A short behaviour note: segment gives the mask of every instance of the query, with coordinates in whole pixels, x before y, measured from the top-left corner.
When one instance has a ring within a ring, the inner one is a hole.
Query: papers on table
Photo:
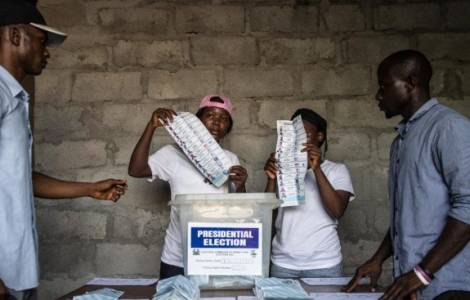
[[[220,187],[228,179],[231,163],[226,154],[201,121],[193,114],[186,112],[178,112],[177,116],[173,116],[173,121],[165,126],[166,129],[178,145],[183,151],[189,159],[203,175],[206,178],[215,186]]]
[[[384,293],[310,293],[309,296],[310,296],[312,300],[376,300],[380,298],[383,294]]]
[[[353,277],[338,277],[334,278],[301,278],[301,279],[305,284],[310,285],[347,285],[352,278]],[[360,279],[359,284],[362,285],[370,284],[370,279],[367,277],[365,277]]]
[[[88,285],[116,286],[127,286],[125,285],[134,286],[145,286],[154,284],[159,280],[156,278],[137,278],[133,279],[125,278],[95,278],[86,283]]]
[[[305,147],[304,145],[307,141],[306,134],[301,117],[299,114],[293,121],[283,120],[277,120],[277,132],[278,136],[275,157],[277,161],[278,174],[277,175],[277,182],[279,198],[281,207],[294,206],[304,203],[305,199],[305,186],[304,181],[308,166],[307,153],[300,151]]]
[[[208,298],[204,297],[200,297],[202,298],[199,298],[199,300],[235,300],[238,298],[234,297],[206,297]]]
[[[78,295],[73,297],[73,300],[118,300],[120,296],[124,294],[124,292],[122,291],[117,290],[109,288],[103,288],[93,291],[84,293],[86,294]]]

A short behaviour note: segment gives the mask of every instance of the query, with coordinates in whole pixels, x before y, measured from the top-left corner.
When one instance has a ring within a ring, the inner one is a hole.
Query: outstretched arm
[[[164,123],[171,122],[176,114],[173,110],[163,108],[159,108],[153,112],[152,117],[145,129],[141,137],[137,143],[132,153],[128,169],[128,174],[133,177],[137,177],[139,178],[146,177],[150,177],[152,174],[151,170],[148,164],[149,152],[150,147],[154,131],[159,127],[163,126]]]
[[[109,179],[91,183],[83,182],[63,181],[37,172],[33,172],[33,183],[34,195],[38,197],[51,199],[74,198],[88,196],[100,200],[110,200],[116,202],[125,192],[127,186],[125,180]]]

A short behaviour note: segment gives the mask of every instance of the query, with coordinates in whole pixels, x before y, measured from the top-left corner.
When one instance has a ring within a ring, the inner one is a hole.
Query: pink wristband
[[[416,265],[417,270],[424,276],[427,281],[431,282],[433,279],[432,275],[431,275],[428,273],[418,264],[419,265]]]
[[[419,266],[417,266],[413,268],[413,270],[415,274],[421,282],[422,284],[426,286],[430,284],[431,281],[427,279],[429,279],[429,277],[423,272]]]

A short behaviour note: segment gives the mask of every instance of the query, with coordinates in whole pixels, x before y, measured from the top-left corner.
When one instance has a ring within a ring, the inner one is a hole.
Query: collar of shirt
[[[405,136],[409,129],[412,123],[413,123],[419,119],[423,116],[433,107],[438,104],[439,104],[438,100],[435,98],[431,98],[431,99],[424,103],[413,115],[410,119],[406,120],[402,120],[395,128],[395,129],[402,138]]]
[[[0,79],[1,81],[2,79],[9,89],[12,95],[15,99],[18,99],[27,102],[29,101],[29,95],[27,92],[17,80],[2,66],[0,64]]]

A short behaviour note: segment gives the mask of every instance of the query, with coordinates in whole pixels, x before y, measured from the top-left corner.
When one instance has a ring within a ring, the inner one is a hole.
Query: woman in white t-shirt
[[[312,110],[303,108],[296,111],[291,119],[301,115],[307,135],[307,143],[303,151],[307,151],[309,167],[305,179],[305,203],[298,206],[279,208],[277,214],[275,222],[275,234],[272,242],[271,267],[271,277],[288,278],[337,277],[342,276],[342,262],[341,247],[337,231],[338,220],[344,213],[348,204],[354,197],[354,193],[349,173],[345,165],[323,159],[321,148],[323,144],[327,151],[327,122],[319,115]],[[265,165],[265,172],[268,178],[265,192],[275,192],[276,186],[276,162],[273,152]]]
[[[156,129],[171,121],[176,114],[172,109],[158,108],[153,114],[134,150],[131,157],[129,167],[129,175],[136,177],[145,177],[158,178],[169,183],[171,191],[171,200],[178,194],[228,193],[227,183],[218,188],[206,180],[176,144],[166,145],[149,157],[149,150],[153,134]],[[203,98],[196,115],[202,122],[218,143],[230,132],[233,124],[232,115],[232,103],[228,98],[217,95],[210,95]],[[170,223],[166,232],[160,267],[160,278],[162,279],[178,275],[184,275],[182,239],[176,208],[171,207]],[[234,186],[236,192],[245,192],[245,183],[247,179],[247,171],[239,163],[237,156],[228,150],[224,150],[232,164],[229,180]]]

